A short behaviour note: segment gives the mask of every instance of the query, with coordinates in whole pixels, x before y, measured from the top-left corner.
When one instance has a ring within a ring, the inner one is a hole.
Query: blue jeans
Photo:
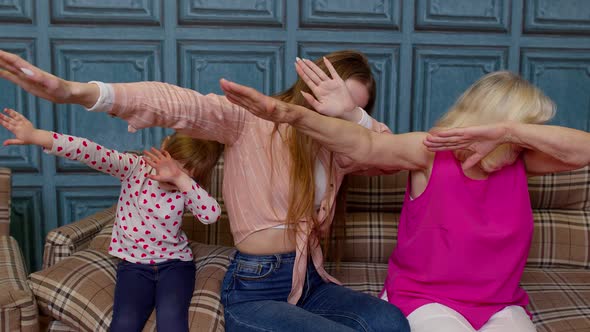
[[[188,331],[188,310],[195,283],[195,265],[193,261],[185,261],[173,260],[157,264],[151,265],[138,264],[121,261],[118,266],[114,300],[113,316],[110,328],[110,332],[126,331],[124,332],[141,331],[155,306],[156,312],[157,331]]]
[[[286,302],[290,292],[295,255],[294,253],[264,256],[247,255],[238,252],[232,261],[225,276],[222,287],[222,301],[224,305],[226,330],[230,332],[235,331],[320,331],[324,332],[339,331],[382,331],[405,332],[410,330],[407,320],[398,308],[389,303],[378,298],[331,283],[327,283],[322,280],[311,261],[309,262],[302,296],[296,306]]]

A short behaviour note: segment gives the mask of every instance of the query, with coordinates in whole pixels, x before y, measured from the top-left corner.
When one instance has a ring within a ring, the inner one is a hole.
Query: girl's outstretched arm
[[[10,109],[5,109],[5,115],[0,114],[0,124],[14,134],[15,138],[6,140],[3,145],[27,145],[32,144],[42,146],[45,152],[58,156],[81,162],[92,168],[107,174],[117,177],[122,181],[126,179],[135,167],[146,168],[145,163],[136,155],[128,153],[123,153],[113,150],[108,149],[87,139],[73,136],[36,129],[29,120],[25,118],[22,114]]]
[[[4,146],[15,145],[37,145],[42,147],[45,149],[51,149],[53,145],[52,134],[48,131],[36,129],[30,121],[21,114],[11,109],[4,108],[4,112],[7,115],[0,113],[0,124],[14,134],[16,138],[4,140],[3,144]]]

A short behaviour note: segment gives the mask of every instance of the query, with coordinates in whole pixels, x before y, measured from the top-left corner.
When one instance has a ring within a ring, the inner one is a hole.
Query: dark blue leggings
[[[157,331],[188,331],[188,309],[194,288],[195,278],[195,265],[193,261],[172,260],[167,262],[151,265],[138,264],[121,261],[118,266],[114,301],[113,316],[110,328],[112,332],[124,331],[128,332],[141,331],[155,306],[156,311]]]

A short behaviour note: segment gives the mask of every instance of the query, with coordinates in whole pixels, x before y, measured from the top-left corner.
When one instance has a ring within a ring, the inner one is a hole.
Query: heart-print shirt
[[[185,207],[203,223],[208,224],[216,222],[220,218],[221,210],[218,202],[194,181],[190,191],[184,192],[163,190],[157,181],[149,179],[147,174],[154,174],[155,170],[145,162],[143,156],[130,153],[123,153],[106,148],[87,139],[52,132],[54,141],[51,149],[44,152],[82,162],[92,168],[118,178],[122,185],[109,250],[109,254],[134,263],[154,264],[173,259],[188,261],[193,259],[186,234],[181,230],[182,218]]]

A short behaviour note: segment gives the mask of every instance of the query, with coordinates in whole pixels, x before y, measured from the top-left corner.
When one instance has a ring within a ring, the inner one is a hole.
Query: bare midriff
[[[249,235],[236,246],[239,251],[246,254],[259,255],[268,255],[286,253],[295,251],[296,245],[294,236],[289,234],[288,229],[276,229],[270,228],[255,232]]]

